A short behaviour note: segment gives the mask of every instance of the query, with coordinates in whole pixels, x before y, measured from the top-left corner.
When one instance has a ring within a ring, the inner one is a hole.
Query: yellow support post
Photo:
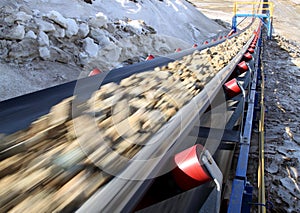
[[[264,136],[265,132],[264,129],[265,109],[264,100],[264,90],[265,86],[264,77],[264,71],[262,66],[261,73],[261,90],[260,105],[261,109],[260,111],[259,130],[259,157],[258,176],[258,203],[263,204],[258,207],[258,212],[261,213],[266,213],[266,205],[265,207],[266,202],[265,195],[265,190],[264,171],[265,167],[264,162]]]

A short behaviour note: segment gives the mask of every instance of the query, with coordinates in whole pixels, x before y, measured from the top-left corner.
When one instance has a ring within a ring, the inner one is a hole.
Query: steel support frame
[[[259,18],[267,29],[267,38],[270,39],[271,39],[272,35],[272,19],[268,13],[266,14],[237,14],[233,16],[232,21],[232,28],[236,33],[237,29],[237,18],[242,17],[248,17]],[[267,23],[264,21],[267,20]]]
[[[238,212],[250,212],[250,207],[249,202],[251,201],[250,197],[253,195],[250,195],[252,190],[249,190],[249,184],[247,181],[247,175],[246,177],[249,154],[251,138],[252,126],[254,115],[255,106],[256,100],[255,101],[256,95],[256,89],[258,77],[258,73],[260,68],[260,58],[261,36],[261,31],[260,33],[258,43],[258,45],[256,49],[255,66],[253,75],[249,97],[248,106],[244,129],[243,136],[240,142],[240,151],[236,171],[235,177],[233,181],[232,190],[229,203],[228,210],[229,213]]]

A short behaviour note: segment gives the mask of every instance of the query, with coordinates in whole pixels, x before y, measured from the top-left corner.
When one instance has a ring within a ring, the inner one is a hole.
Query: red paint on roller
[[[251,48],[255,49],[256,45],[252,43],[250,46]]]
[[[236,32],[232,29],[228,34],[227,36],[230,36],[234,33]]]
[[[249,47],[247,51],[251,54],[253,54],[255,50],[254,49],[250,47],[250,49]]]
[[[245,61],[250,61],[252,59],[252,55],[248,52],[244,54],[243,57]]]
[[[93,76],[101,73],[101,70],[97,68],[94,68],[89,74],[88,76]]]
[[[211,180],[211,178],[208,173],[203,167],[204,167],[201,162],[201,154],[204,149],[202,145],[198,144],[195,145],[175,155],[174,159],[177,167],[173,170],[173,175],[176,182],[180,188],[184,190],[188,190],[200,185]]]
[[[179,52],[183,49],[179,48],[178,48],[174,51],[177,52]]]
[[[145,61],[151,60],[155,58],[152,54],[149,54],[145,60],[147,60]]]
[[[241,93],[242,91],[239,85],[238,84],[237,80],[235,78],[229,81],[224,84],[225,91],[228,97],[231,98]]]
[[[248,67],[245,61],[240,62],[237,66],[239,71],[239,74],[241,74],[247,71],[248,71],[249,68]]]

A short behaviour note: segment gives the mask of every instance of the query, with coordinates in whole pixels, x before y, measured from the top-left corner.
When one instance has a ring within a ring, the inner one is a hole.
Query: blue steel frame
[[[232,21],[232,28],[236,33],[237,29],[237,18],[240,17],[247,17],[260,18],[262,22],[267,29],[267,38],[270,39],[271,39],[272,35],[272,18],[271,18],[269,13],[265,13],[267,14],[237,14],[233,16]],[[267,23],[264,21],[267,20]]]
[[[247,182],[247,175],[246,177],[250,145],[251,139],[252,125],[254,114],[256,99],[255,101],[256,95],[256,89],[258,77],[258,73],[260,73],[260,63],[261,63],[260,59],[261,43],[262,43],[261,36],[261,30],[260,33],[257,48],[255,60],[255,65],[251,85],[249,97],[248,108],[244,128],[243,136],[240,142],[240,152],[239,154],[235,177],[233,181],[232,190],[229,203],[228,210],[229,213],[238,212],[250,212],[250,207],[249,202],[251,202],[252,190],[248,190],[252,187]]]

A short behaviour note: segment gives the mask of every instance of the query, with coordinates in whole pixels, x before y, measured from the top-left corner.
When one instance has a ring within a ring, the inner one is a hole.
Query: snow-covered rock
[[[121,53],[122,49],[116,45],[112,42],[111,42],[103,48],[101,49],[100,53],[100,57],[102,57],[106,59],[108,60],[106,61],[118,61]]]
[[[75,20],[70,18],[66,19],[67,26],[66,30],[65,34],[66,32],[66,37],[70,38],[71,37],[77,34],[79,29],[79,28]]]
[[[78,35],[79,36],[82,38],[86,37],[89,33],[89,25],[85,23],[81,23],[79,26]]]
[[[25,34],[25,38],[29,38],[36,39],[37,37],[37,35],[31,30],[30,30]]]
[[[12,43],[9,47],[10,49],[9,53],[9,57],[15,60],[16,59],[20,61],[21,62],[29,60],[32,58],[36,57],[38,53],[37,54],[36,40],[29,38],[25,38],[21,41]]]
[[[84,39],[83,42],[83,47],[86,53],[91,57],[96,57],[98,53],[99,48],[97,44],[95,44],[93,39],[89,37],[88,37]]]
[[[89,57],[86,53],[82,52],[79,54],[79,56],[80,64],[83,65],[87,64],[89,61]]]
[[[32,19],[33,17],[30,15],[22,11],[18,12],[15,16],[16,16],[15,20],[18,21],[25,23]]]
[[[109,44],[110,40],[109,39],[106,35],[105,31],[102,30],[98,28],[91,28],[90,33],[90,37],[92,38],[99,43],[99,45],[103,47],[104,46],[108,44]]]
[[[107,16],[100,12],[99,11],[96,15],[96,17],[91,18],[89,21],[89,25],[92,27],[97,28],[106,27],[106,25],[108,22]]]
[[[16,25],[10,28],[6,28],[6,27],[2,29],[0,27],[0,39],[16,40],[22,40],[24,38],[25,34],[25,27],[22,25]]]
[[[74,56],[70,54],[57,47],[53,46],[51,46],[50,51],[51,56],[51,60],[56,61],[62,63],[68,64],[72,63],[72,56]]]
[[[40,30],[38,37],[38,42],[40,46],[49,46],[49,38],[47,34],[45,32],[41,31]]]
[[[55,26],[55,31],[53,32],[52,33],[53,36],[57,38],[64,38],[66,34],[66,30],[58,25]]]
[[[49,12],[46,16],[51,20],[63,27],[66,28],[67,28],[68,24],[68,22],[66,18],[62,16],[59,12],[53,10]]]
[[[39,50],[39,54],[42,59],[46,60],[50,58],[50,49],[49,51],[48,47],[40,47]]]
[[[51,32],[55,31],[55,28],[53,24],[38,18],[36,18],[35,21],[36,22],[38,26],[40,31],[47,32]]]

